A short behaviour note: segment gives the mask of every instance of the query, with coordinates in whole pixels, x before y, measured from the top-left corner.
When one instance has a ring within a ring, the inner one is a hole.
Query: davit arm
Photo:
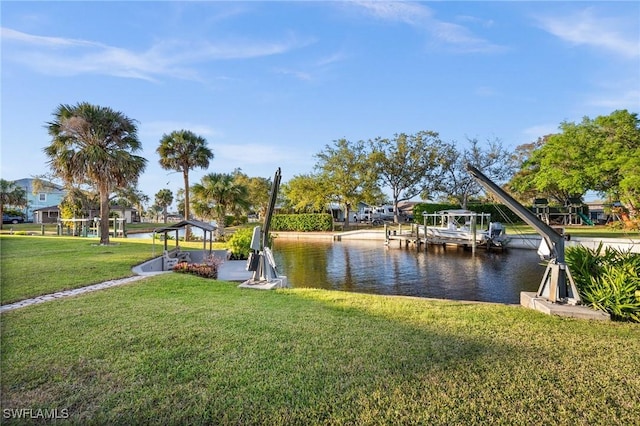
[[[547,298],[552,302],[558,302],[572,300],[580,303],[580,297],[568,267],[565,263],[564,244],[564,238],[552,228],[537,217],[472,165],[467,164],[466,169],[483,188],[495,196],[524,221],[535,229],[547,243],[552,255],[556,259],[551,259],[548,265],[537,294],[538,296]]]

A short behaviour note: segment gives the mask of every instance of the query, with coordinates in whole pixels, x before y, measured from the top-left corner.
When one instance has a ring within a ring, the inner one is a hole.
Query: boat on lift
[[[424,234],[428,240],[446,244],[469,245],[473,244],[474,240],[476,245],[490,247],[504,248],[507,244],[509,240],[505,233],[505,227],[499,222],[492,222],[490,213],[478,213],[462,209],[454,209],[452,210],[445,210],[434,213],[423,213],[424,223]]]

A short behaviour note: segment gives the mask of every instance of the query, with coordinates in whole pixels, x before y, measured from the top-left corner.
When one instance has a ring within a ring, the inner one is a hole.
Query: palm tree
[[[164,223],[167,223],[167,209],[169,205],[173,202],[173,193],[168,189],[162,189],[155,194],[155,204],[162,208],[164,219]]]
[[[18,186],[12,181],[8,181],[4,179],[0,179],[0,216],[3,213],[5,205],[23,207],[27,205],[26,191],[22,187]],[[0,223],[0,229],[2,229],[2,223]]]
[[[218,226],[218,235],[224,235],[225,219],[228,212],[236,208],[248,208],[250,205],[248,194],[248,189],[245,185],[237,184],[232,174],[211,173],[204,176],[199,184],[195,184],[192,188],[195,201],[194,206],[198,210],[201,215],[216,218]]]
[[[100,199],[100,245],[109,245],[109,197],[114,190],[134,185],[145,168],[147,160],[134,154],[142,148],[137,136],[137,127],[134,121],[123,114],[110,108],[93,105],[85,102],[74,105],[61,105],[53,112],[54,120],[46,124],[53,142],[43,150],[49,159],[48,163],[55,175],[61,178],[68,184],[89,184],[97,189]]]
[[[207,145],[206,139],[187,130],[181,130],[162,135],[157,152],[160,157],[159,163],[164,169],[182,172],[183,176],[185,192],[184,193],[184,216],[187,221],[190,217],[189,204],[189,171],[197,166],[205,170],[209,165],[209,160],[213,159],[214,155]],[[184,239],[188,239],[188,232]]]

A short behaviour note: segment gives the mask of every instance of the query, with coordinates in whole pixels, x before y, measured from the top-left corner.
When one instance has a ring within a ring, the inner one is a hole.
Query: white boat
[[[473,244],[474,238],[476,245],[485,245],[489,247],[505,247],[509,239],[505,234],[505,229],[501,222],[492,222],[490,213],[478,213],[467,210],[459,210],[446,210],[435,213],[423,213],[424,221],[424,234],[428,240],[430,239],[438,242],[467,245]]]

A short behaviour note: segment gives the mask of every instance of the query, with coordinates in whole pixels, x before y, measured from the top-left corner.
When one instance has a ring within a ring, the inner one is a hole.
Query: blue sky
[[[61,2],[1,1],[1,177],[10,180],[38,175],[48,171],[42,150],[50,141],[45,125],[58,105],[87,102],[115,109],[138,121],[140,138],[148,165],[138,187],[150,197],[164,187],[176,191],[182,187],[181,175],[160,169],[155,151],[163,134],[185,128],[206,138],[215,156],[208,170],[191,171],[192,184],[208,172],[232,172],[237,167],[250,176],[270,177],[281,166],[284,180],[313,171],[314,155],[336,139],[363,140],[425,130],[437,131],[443,140],[466,146],[466,138],[500,139],[509,150],[556,130],[561,122],[609,114],[618,108],[640,113],[640,2],[248,2]]]

